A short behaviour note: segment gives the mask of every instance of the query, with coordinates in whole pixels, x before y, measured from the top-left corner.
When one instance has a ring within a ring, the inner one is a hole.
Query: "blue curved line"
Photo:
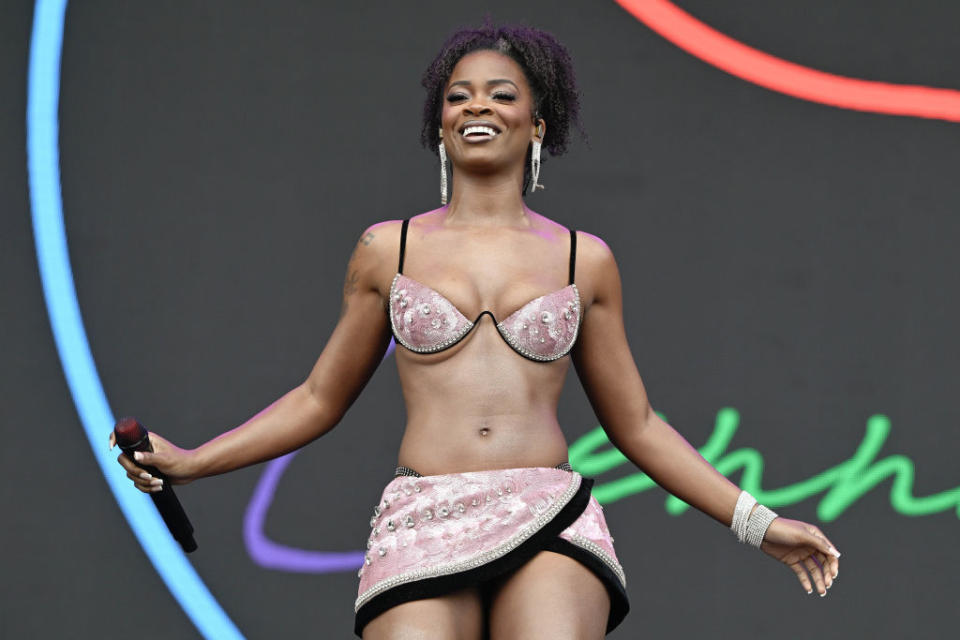
[[[95,457],[123,513],[154,566],[180,605],[204,637],[212,639],[242,639],[242,635],[215,599],[171,536],[148,497],[132,488],[123,471],[108,451],[107,438],[114,421],[86,336],[75,290],[64,227],[60,186],[57,109],[59,97],[60,65],[66,0],[38,0],[36,4],[29,59],[27,103],[27,155],[31,209],[37,255],[45,300],[57,348],[71,394]]]

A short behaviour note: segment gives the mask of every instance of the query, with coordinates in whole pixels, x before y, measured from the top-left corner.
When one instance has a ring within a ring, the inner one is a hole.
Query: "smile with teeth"
[[[483,126],[476,125],[472,126],[469,126],[464,129],[461,135],[466,138],[473,136],[478,137],[487,137],[492,138],[499,134],[499,132],[493,128],[488,126]]]

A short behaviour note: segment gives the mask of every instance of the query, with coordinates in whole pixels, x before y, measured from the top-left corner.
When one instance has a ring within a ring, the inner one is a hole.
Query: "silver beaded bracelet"
[[[747,524],[747,531],[746,542],[756,548],[760,548],[767,530],[774,519],[778,517],[776,513],[763,505],[758,505],[757,508],[750,517]]]
[[[747,529],[747,522],[752,509],[756,502],[752,495],[745,491],[741,491],[736,504],[732,522],[730,527],[736,536],[738,541],[742,543],[746,541]]]
[[[759,549],[766,532],[772,522],[779,515],[762,505],[758,505],[754,512],[753,507],[758,503],[753,496],[746,491],[742,491],[738,498],[730,529],[734,532],[741,543],[747,543]]]

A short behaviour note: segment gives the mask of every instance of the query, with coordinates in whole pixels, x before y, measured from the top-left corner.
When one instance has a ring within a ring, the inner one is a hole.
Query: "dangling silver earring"
[[[531,174],[532,178],[531,189],[531,193],[535,192],[537,188],[544,189],[544,185],[538,183],[541,162],[540,158],[541,146],[541,142],[535,140],[532,142],[531,157]]]
[[[531,156],[531,174],[532,180],[530,192],[534,193],[537,188],[544,189],[544,185],[538,183],[541,161],[540,156],[542,143],[536,139],[532,141]],[[542,123],[537,123],[537,137],[542,139],[544,132]],[[539,114],[535,117],[539,118]]]
[[[445,148],[442,138],[438,147],[440,162],[440,181],[441,201],[442,205],[447,205],[447,160]]]

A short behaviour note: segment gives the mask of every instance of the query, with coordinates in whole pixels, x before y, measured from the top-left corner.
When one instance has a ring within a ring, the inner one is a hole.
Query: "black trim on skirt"
[[[589,503],[593,480],[583,478],[577,492],[552,520],[517,547],[503,556],[480,566],[454,574],[434,577],[398,585],[370,599],[356,612],[355,625],[355,635],[361,636],[364,627],[377,616],[393,607],[406,602],[441,596],[471,586],[479,585],[517,569],[541,551],[548,550],[563,554],[580,562],[596,574],[604,584],[611,598],[611,609],[607,627],[608,632],[620,624],[629,609],[626,593],[617,576],[599,559],[589,552],[560,538],[559,534],[576,521],[582,514]]]
[[[606,588],[611,602],[611,607],[606,630],[608,634],[623,621],[629,611],[630,606],[625,588],[617,576],[605,563],[592,553],[563,538],[557,537],[546,545],[543,549],[568,556],[586,566],[599,578]]]

